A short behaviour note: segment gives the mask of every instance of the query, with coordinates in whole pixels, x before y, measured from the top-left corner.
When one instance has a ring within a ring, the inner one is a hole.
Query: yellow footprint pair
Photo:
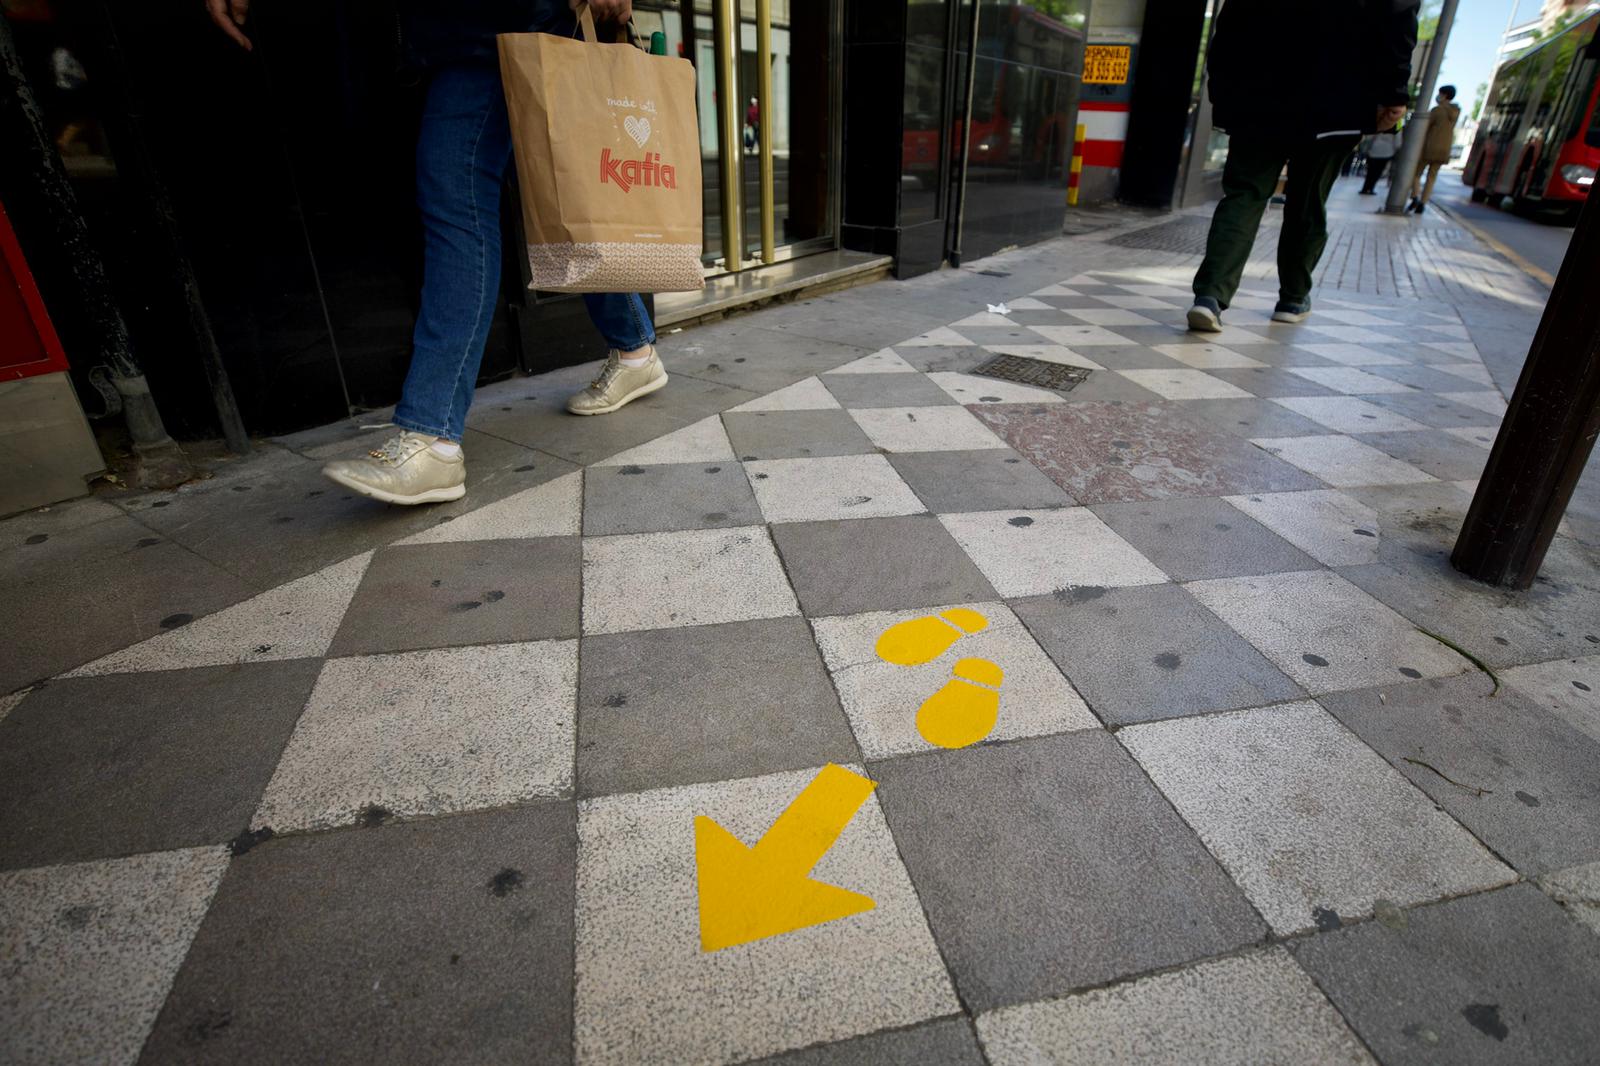
[[[997,725],[1003,669],[985,659],[965,658],[954,664],[951,680],[920,706],[916,720],[918,731],[927,742],[944,748],[961,748],[985,738]],[[949,650],[961,637],[987,629],[988,622],[980,613],[964,608],[955,608],[931,615],[900,622],[880,634],[875,651],[884,661],[903,666],[916,666],[931,662]]]

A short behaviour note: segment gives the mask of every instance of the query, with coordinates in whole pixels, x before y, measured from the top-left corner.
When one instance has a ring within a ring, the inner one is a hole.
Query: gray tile
[[[145,1062],[176,1062],[571,1061],[573,917],[575,835],[572,805],[560,803],[343,832],[271,840],[234,859],[144,1050]]]
[[[0,874],[0,952],[7,962],[0,972],[0,1056],[6,1063],[128,1063],[137,1057],[229,860],[223,847],[212,846]]]
[[[981,1017],[977,1024],[990,1060],[998,1066],[1031,1066],[1047,1062],[1087,1066],[1119,1066],[1137,1062],[1204,1063],[1208,1066],[1252,1066],[1264,1063],[1308,1063],[1368,1066],[1373,1062],[1356,1037],[1311,980],[1279,946],[1262,951],[1201,962],[1177,971],[1140,978],[1128,983],[1053,1000],[1005,1008]]]
[[[579,694],[578,789],[587,796],[758,775],[834,762],[859,762],[860,755],[804,619],[785,618],[590,637],[584,640]]]
[[[1109,371],[1148,369],[1176,369],[1182,366],[1178,361],[1144,345],[1097,345],[1081,353]]]
[[[921,374],[888,373],[884,374],[833,374],[823,376],[824,384],[844,408],[866,408],[936,406],[948,405],[956,403],[947,393]]]
[[[1481,673],[1451,679],[1420,681],[1322,697],[1323,705],[1472,832],[1526,875],[1536,875],[1600,860],[1600,744],[1510,689],[1493,694],[1493,684]]]
[[[797,458],[871,453],[878,450],[846,411],[841,410],[728,413],[723,418],[736,454],[742,459],[764,459]]]
[[[1289,949],[1382,1061],[1449,1064],[1456,1066],[1592,1063],[1600,1034],[1600,941],[1531,885],[1517,885],[1502,890],[1399,913],[1388,922],[1371,922],[1297,942]]]
[[[1543,891],[1566,909],[1571,916],[1600,935],[1600,861],[1542,877],[1537,882]]]
[[[761,513],[741,465],[737,461],[646,466],[619,466],[591,467],[586,474],[583,513],[584,532],[590,536],[753,525],[762,523]]]
[[[1378,433],[1356,432],[1355,438],[1445,481],[1474,480],[1481,475],[1489,455],[1487,450],[1441,431],[1429,429]]]
[[[1103,721],[1117,725],[1258,705],[1301,696],[1303,691],[1256,650],[1176,585],[1121,589],[1077,589],[1059,595],[1016,601],[1015,611]]]
[[[1287,935],[1374,913],[1385,900],[1403,904],[1424,902],[1509,883],[1516,875],[1317,704],[1304,702],[1135,725],[1119,732],[1117,736],[1279,935]]]
[[[936,372],[968,372],[992,358],[994,353],[980,346],[971,345],[960,347],[932,347],[920,346],[899,348],[895,351],[904,361],[917,370],[927,373]]]
[[[1325,427],[1270,401],[1257,398],[1190,401],[1182,405],[1181,415],[1242,438],[1281,437],[1326,434]]]
[[[8,691],[56,674],[241,601],[257,591],[249,581],[198,556],[133,519],[119,516],[66,532],[51,533],[49,541],[0,553],[0,614],[7,618],[8,636],[0,647],[0,691]],[[115,589],[116,610],[107,610],[107,593]]]
[[[1321,397],[1338,395],[1337,391],[1285,370],[1272,367],[1212,370],[1208,373],[1259,398],[1278,397]],[[1243,351],[1253,357],[1259,351],[1254,346]]]
[[[1600,741],[1600,654],[1517,667],[1500,672],[1501,682],[1520,692],[1595,740]],[[1600,645],[1600,635],[1590,634],[1584,638],[1593,645]]]
[[[805,616],[817,617],[990,600],[997,598],[991,585],[936,518],[929,515],[891,518],[774,525],[772,532]]]
[[[908,1028],[877,1033],[844,1041],[820,1045],[755,1061],[761,1066],[983,1066],[985,1061],[971,1027],[965,1018],[949,1018]]]
[[[1380,365],[1366,368],[1373,374],[1412,386],[1430,393],[1461,391],[1463,379],[1459,376],[1426,366],[1404,365]]]
[[[774,321],[765,315],[746,324],[734,320],[688,331],[663,348],[663,359],[669,373],[762,394],[857,359],[882,345],[854,337],[843,344],[769,327]]]
[[[1227,951],[1260,938],[1266,929],[1224,873],[1111,736],[1101,732],[1087,732],[891,760],[874,767],[889,823],[963,1000],[978,1012]]]
[[[579,633],[579,587],[581,567],[579,537],[562,537],[399,546],[377,552],[334,640],[331,654],[337,656],[452,646],[574,637]]]
[[[1073,505],[1072,498],[1033,465],[1014,452],[1000,449],[980,449],[971,451],[904,453],[891,455],[888,460],[933,513],[953,513],[1018,508],[1034,509]]]
[[[1176,581],[1261,574],[1318,568],[1317,562],[1274,533],[1218,498],[1196,498],[1095,505],[1092,510],[1109,526]]]
[[[0,724],[0,868],[26,867],[224,842],[244,830],[310,692],[320,664],[316,659],[60,680],[35,690]]]

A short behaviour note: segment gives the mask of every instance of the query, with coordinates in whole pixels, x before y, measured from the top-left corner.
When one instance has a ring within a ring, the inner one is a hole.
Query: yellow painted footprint
[[[919,734],[930,743],[945,748],[962,748],[984,739],[997,725],[1003,670],[997,665],[984,659],[966,658],[954,664],[952,679],[922,705],[916,719]]]
[[[963,636],[980,632],[988,627],[987,619],[977,612],[966,608],[953,608],[939,613],[900,622],[881,633],[876,644],[876,654],[887,662],[903,666],[915,666],[928,663],[942,655]]]

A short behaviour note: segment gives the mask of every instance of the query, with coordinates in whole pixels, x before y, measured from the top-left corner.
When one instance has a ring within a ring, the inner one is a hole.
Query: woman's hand
[[[597,22],[608,22],[621,24],[629,22],[632,17],[632,0],[587,0],[592,14]],[[570,0],[570,5],[575,11],[585,0]],[[218,0],[207,0],[214,3]]]
[[[242,30],[247,17],[250,0],[205,0],[205,7],[213,22],[230,38],[247,51],[252,50],[252,43]],[[626,1],[631,10],[631,0]]]

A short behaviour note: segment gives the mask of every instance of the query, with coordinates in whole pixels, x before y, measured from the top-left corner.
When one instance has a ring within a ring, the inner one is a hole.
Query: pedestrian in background
[[[1224,195],[1213,216],[1205,257],[1193,281],[1194,303],[1187,316],[1190,330],[1220,331],[1222,314],[1236,293],[1264,211],[1287,164],[1286,201],[1277,257],[1280,289],[1273,321],[1297,323],[1309,316],[1313,272],[1327,241],[1325,201],[1342,165],[1364,134],[1394,129],[1408,104],[1411,56],[1416,42],[1419,0],[1295,0],[1228,0],[1216,18],[1208,65],[1214,124],[1229,133],[1229,152],[1221,181]]]
[[[1436,105],[1429,111],[1419,166],[1413,176],[1410,202],[1406,210],[1421,215],[1430,199],[1439,171],[1451,161],[1455,128],[1461,109],[1454,101],[1456,89],[1452,84],[1439,88]]]
[[[1398,151],[1399,141],[1398,134],[1392,130],[1373,134],[1368,138],[1365,150],[1367,158],[1367,169],[1360,195],[1375,195],[1376,186]]]
[[[417,201],[424,237],[424,273],[410,366],[393,419],[399,433],[364,457],[327,463],[322,472],[335,482],[371,498],[399,505],[457,500],[465,494],[465,459],[461,444],[490,325],[498,304],[501,261],[501,184],[513,154],[494,36],[509,32],[547,32],[570,36],[576,32],[575,4],[565,0],[461,0],[449,5],[423,0],[400,0],[398,7],[406,62],[427,80],[416,154]],[[588,314],[612,350],[595,382],[569,399],[566,409],[576,415],[604,415],[664,386],[668,378],[654,347],[656,336],[647,308],[638,294],[584,294]],[[245,32],[250,0],[204,0],[213,22],[246,51],[253,47]],[[632,18],[631,0],[589,0],[596,21],[622,25]]]

